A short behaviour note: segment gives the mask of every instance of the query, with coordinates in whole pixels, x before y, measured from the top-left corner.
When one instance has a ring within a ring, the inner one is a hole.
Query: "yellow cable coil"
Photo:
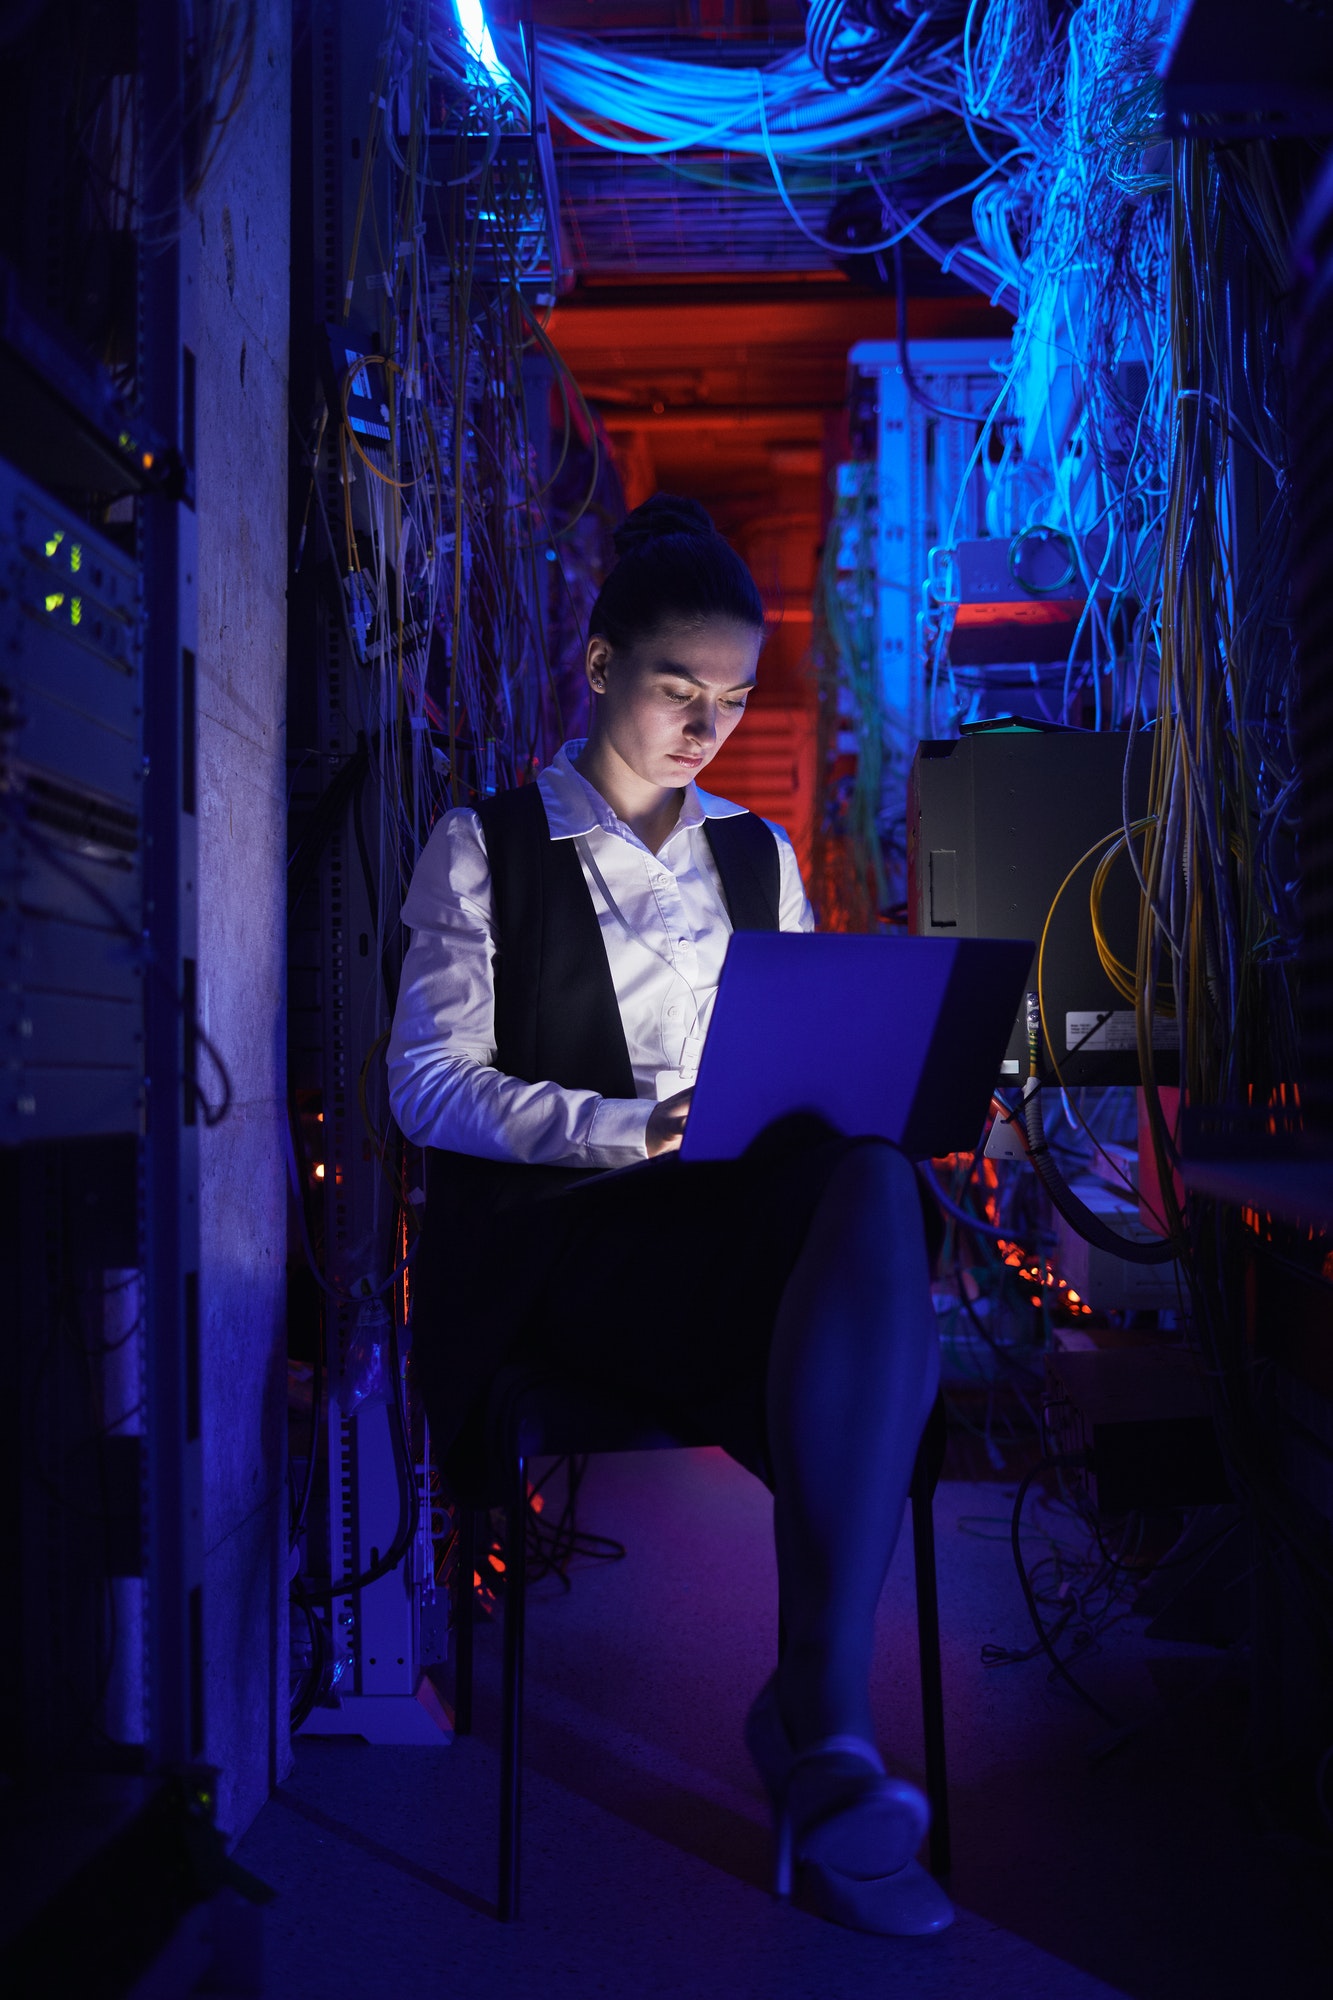
[[[1044,960],[1049,934],[1056,910],[1071,881],[1082,867],[1104,848],[1108,850],[1094,875],[1090,891],[1090,910],[1093,935],[1100,962],[1117,994],[1134,1006],[1139,1000],[1139,990],[1128,968],[1112,953],[1101,924],[1100,905],[1111,863],[1130,837],[1147,831],[1156,823],[1153,815],[1132,823],[1128,829],[1118,828],[1098,839],[1078,859],[1069,870],[1057,890],[1043,925],[1038,947],[1037,970],[1037,992],[1042,1031],[1057,1082],[1061,1088],[1065,1087],[1053,1039],[1048,1026],[1044,984]],[[1164,1002],[1155,1001],[1153,1011],[1166,1014],[1175,1011]]]
[[[1115,992],[1132,1007],[1136,1005],[1139,991],[1135,970],[1121,960],[1111,948],[1101,921],[1101,903],[1111,868],[1117,855],[1126,848],[1134,835],[1145,832],[1155,824],[1155,815],[1148,815],[1134,823],[1115,837],[1095,870],[1090,888],[1089,902],[1092,931],[1099,962]],[[1174,996],[1168,998],[1159,991],[1154,997],[1153,1012],[1162,1016],[1175,1019]]]

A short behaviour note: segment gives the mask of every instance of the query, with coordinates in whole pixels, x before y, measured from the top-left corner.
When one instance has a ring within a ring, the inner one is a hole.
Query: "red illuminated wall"
[[[859,339],[892,337],[895,309],[885,297],[861,292],[835,271],[762,281],[713,274],[635,285],[583,279],[556,309],[549,328],[555,344],[606,427],[631,506],[661,487],[698,498],[749,561],[762,591],[770,620],[757,694],[747,720],[713,765],[708,786],[787,826],[805,862],[816,790],[816,698],[807,668],[813,585],[828,507],[828,469],[840,456],[849,348]],[[913,334],[932,337],[985,332],[991,323],[985,302],[963,298],[913,302]]]

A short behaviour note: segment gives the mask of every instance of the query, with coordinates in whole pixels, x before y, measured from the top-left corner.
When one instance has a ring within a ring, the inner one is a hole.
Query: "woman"
[[[491,1382],[504,1359],[548,1357],[659,1409],[682,1435],[718,1441],[771,1485],[785,1639],[780,1666],[751,1709],[746,1738],[774,1807],[779,1890],[801,1865],[808,1894],[828,1917],[888,1935],[934,1932],[952,1921],[948,1899],[913,1858],[926,1827],[926,1804],[914,1787],[887,1777],[873,1741],[868,1689],[875,1611],[939,1373],[923,1212],[913,1167],[887,1143],[846,1138],[807,1114],[778,1122],[737,1162],[682,1164],[678,1152],[728,936],[733,927],[810,930],[813,919],[786,834],[694,784],[743,717],[763,639],[763,607],[749,572],[696,504],[661,493],[631,514],[615,538],[618,557],[590,617],[586,664],[594,711],[587,742],[567,744],[534,784],[444,816],[425,847],[402,914],[412,933],[388,1056],[393,1110],[405,1135],[428,1150],[427,1218],[416,1277],[413,1362],[453,1478],[465,1485]]]

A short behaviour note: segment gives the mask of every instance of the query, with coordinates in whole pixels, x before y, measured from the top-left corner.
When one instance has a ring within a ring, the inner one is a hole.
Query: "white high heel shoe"
[[[929,1935],[947,1928],[955,1915],[948,1897],[913,1857],[929,1825],[929,1807],[917,1787],[887,1776],[875,1746],[855,1737],[832,1737],[797,1755],[780,1715],[775,1676],[766,1684],[750,1710],[746,1726],[746,1743],[773,1804],[775,1836],[774,1893],[789,1898],[798,1866],[809,1899],[822,1916],[851,1928],[887,1935]]]

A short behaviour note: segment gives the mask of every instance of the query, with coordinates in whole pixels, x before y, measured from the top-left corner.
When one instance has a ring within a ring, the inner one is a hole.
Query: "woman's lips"
[[[671,761],[687,765],[693,768],[698,768],[704,761],[702,755],[684,755],[676,753],[671,753]]]

